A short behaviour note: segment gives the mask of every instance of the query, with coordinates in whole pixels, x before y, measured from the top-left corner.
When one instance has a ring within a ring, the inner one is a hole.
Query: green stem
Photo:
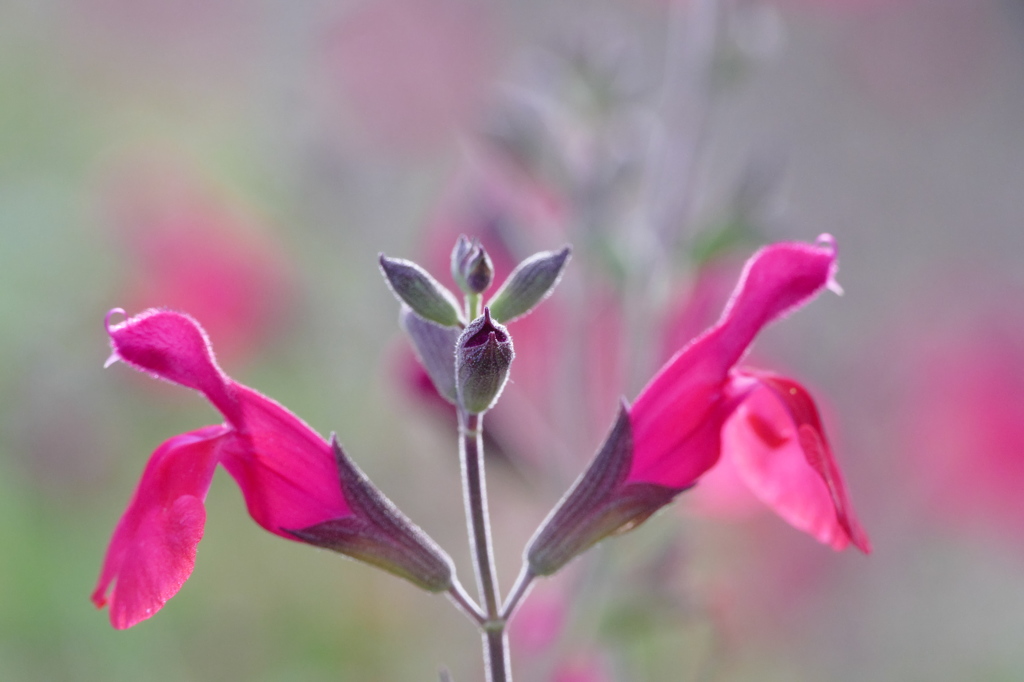
[[[485,664],[488,682],[511,682],[511,678],[505,634],[505,620],[501,618],[499,607],[498,588],[487,505],[482,433],[482,415],[467,414],[461,409],[459,413],[460,447],[460,457],[463,475],[463,487],[471,554],[473,558],[480,596],[486,620],[482,625],[484,631],[483,640]]]
[[[465,298],[467,317],[467,322],[471,322],[481,315],[481,310],[482,296],[479,294],[468,294]]]

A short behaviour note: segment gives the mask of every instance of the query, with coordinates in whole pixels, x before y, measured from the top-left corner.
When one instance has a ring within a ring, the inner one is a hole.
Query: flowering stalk
[[[488,682],[512,682],[506,627],[519,602],[526,594],[535,576],[529,567],[524,569],[504,603],[499,606],[499,594],[487,503],[482,424],[482,414],[475,415],[459,410],[460,460],[462,465],[464,498],[470,546],[484,612],[476,611],[475,620],[482,630],[485,668]],[[456,598],[457,604],[469,613],[474,607]]]
[[[497,579],[491,535],[487,501],[482,432],[482,414],[469,414],[459,409],[459,444],[463,483],[463,490],[470,546],[482,605],[486,616],[486,621],[482,623],[485,666],[488,682],[507,682],[511,679],[505,633],[505,621],[500,618]]]
[[[536,254],[519,265],[479,314],[483,292],[491,283],[489,257],[479,244],[461,236],[452,255],[452,272],[464,292],[466,317],[471,320],[455,344],[454,365],[459,427],[459,447],[469,542],[485,618],[478,622],[482,630],[486,679],[490,682],[509,682],[511,677],[506,626],[509,616],[530,583],[521,577],[505,607],[500,602],[487,503],[482,427],[484,414],[498,400],[507,380],[514,351],[507,329],[492,316],[491,307],[495,305],[500,312],[494,317],[508,320],[525,314],[547,296],[558,280],[569,253],[568,247],[557,253]]]
[[[461,239],[452,261],[465,295],[464,308],[449,304],[456,297],[415,263],[381,256],[382,271],[403,304],[399,318],[436,388],[455,408],[469,545],[478,585],[478,602],[465,592],[446,553],[375,487],[333,436],[326,440],[281,405],[230,378],[216,363],[208,337],[195,319],[178,312],[152,309],[113,325],[107,318],[113,360],[200,393],[220,412],[224,422],[172,437],[156,449],[112,538],[93,597],[96,606],[110,605],[111,623],[118,628],[131,627],[160,610],[190,576],[205,523],[204,499],[218,464],[239,483],[252,519],[272,534],[346,555],[393,574],[427,591],[446,595],[475,623],[481,633],[486,682],[512,682],[506,626],[537,576],[550,576],[604,538],[636,528],[721,462],[730,462],[753,492],[793,525],[838,550],[851,545],[869,553],[869,539],[857,521],[811,394],[795,380],[739,364],[762,328],[807,303],[825,288],[836,289],[837,253],[833,238],[823,234],[815,244],[792,242],[767,245],[751,257],[718,323],[678,351],[651,379],[632,404],[622,401],[619,413],[597,455],[540,526],[525,550],[523,570],[503,604],[500,598],[488,509],[482,419],[502,395],[515,353],[505,322],[525,315],[551,292],[569,256],[569,250],[536,254],[522,262],[486,304],[482,296],[490,281],[487,255],[478,244]]]
[[[454,580],[447,594],[455,604],[475,622],[482,632],[485,669],[487,682],[509,682],[511,677],[506,630],[508,619],[534,579],[531,571],[521,575],[505,604],[500,601],[487,503],[482,424],[484,414],[497,402],[508,379],[510,366],[515,354],[510,334],[502,323],[524,316],[545,299],[555,287],[570,256],[570,248],[536,254],[521,262],[485,304],[483,295],[493,281],[491,260],[478,241],[460,237],[451,255],[451,275],[465,296],[461,312],[448,304],[455,297],[416,263],[380,256],[382,272],[403,305],[400,320],[439,395],[455,405],[458,418],[459,448],[468,536],[479,592],[479,606]]]
[[[485,608],[488,619],[496,619],[498,615],[497,602],[497,580],[490,534],[489,516],[487,507],[485,473],[483,460],[482,415],[470,415],[460,412],[460,460],[462,465],[468,529],[470,533],[471,551],[475,561],[475,566],[481,601]]]

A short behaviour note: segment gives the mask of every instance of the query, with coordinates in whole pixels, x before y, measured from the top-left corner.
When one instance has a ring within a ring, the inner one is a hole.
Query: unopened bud
[[[489,256],[477,239],[470,240],[464,235],[460,235],[451,257],[451,272],[454,280],[466,294],[481,294],[492,284],[494,274],[493,265]]]
[[[461,324],[459,305],[453,294],[436,280],[424,269],[412,261],[389,258],[381,253],[379,261],[381,269],[393,292],[415,312],[423,318],[447,327],[455,327]]]
[[[500,289],[488,303],[493,317],[504,324],[528,313],[549,295],[557,284],[570,255],[571,248],[567,246],[559,251],[539,252],[521,262],[509,276]]]
[[[469,324],[460,337],[456,345],[455,360],[456,383],[459,403],[467,413],[476,414],[484,412],[496,402],[507,380],[514,353],[511,337],[504,326],[493,321],[489,309],[485,307],[483,315]]]

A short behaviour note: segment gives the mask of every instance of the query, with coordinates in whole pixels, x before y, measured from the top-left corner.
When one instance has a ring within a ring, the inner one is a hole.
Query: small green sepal
[[[458,302],[454,295],[421,267],[412,261],[388,257],[381,253],[379,259],[381,269],[384,276],[395,295],[421,317],[446,327],[458,327],[463,324]]]
[[[508,323],[528,313],[547,297],[558,283],[571,254],[571,248],[567,246],[558,251],[548,251],[535,254],[520,263],[505,281],[488,304],[493,318],[502,323]]]

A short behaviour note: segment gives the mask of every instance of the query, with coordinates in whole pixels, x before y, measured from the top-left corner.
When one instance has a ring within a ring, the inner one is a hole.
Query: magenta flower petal
[[[730,411],[730,406],[723,401],[720,394],[707,390],[694,390],[685,400],[675,420],[652,420],[635,406],[629,411],[635,440],[632,466],[626,481],[652,483],[670,488],[681,489],[689,487],[718,461],[721,445],[721,429]]]
[[[251,517],[265,529],[287,539],[326,547],[391,571],[430,591],[444,591],[452,585],[451,559],[398,511],[341,452],[285,408],[254,390],[233,381],[217,367],[204,331],[192,318],[172,311],[150,310],[115,325],[106,324],[117,358],[160,378],[201,391],[224,416],[227,422],[172,438],[154,452],[132,500],[112,538],[93,599],[98,608],[107,604],[110,587],[111,620],[116,628],[127,628],[154,614],[186,581],[192,570],[205,519],[203,502],[217,463],[223,464],[242,490]],[[357,497],[346,499],[346,489]]]
[[[550,575],[605,536],[634,528],[695,483],[721,460],[723,451],[734,451],[739,476],[748,480],[760,495],[795,525],[838,549],[852,543],[868,552],[868,540],[854,517],[837,467],[825,439],[815,407],[803,387],[779,377],[736,371],[735,366],[764,325],[796,308],[827,286],[835,287],[836,253],[830,237],[824,236],[817,245],[786,243],[764,247],[747,262],[743,275],[718,324],[675,354],[644,388],[632,406],[625,405],[594,459],[542,524],[529,543],[526,555],[534,575]]]
[[[763,247],[747,261],[739,283],[718,324],[730,330],[722,337],[723,349],[736,353],[736,360],[745,351],[761,328],[770,322],[789,313],[807,302],[824,288],[841,291],[833,276],[838,269],[836,248],[831,235],[820,235],[816,244],[794,242],[780,243]]]
[[[249,513],[266,530],[293,540],[295,536],[283,530],[307,527],[332,519],[349,515],[351,510],[339,487],[337,466],[330,444],[299,418],[271,399],[243,385],[234,384],[232,392],[240,407],[240,429],[227,440],[221,450],[220,461],[238,484],[244,495]]]
[[[225,426],[210,426],[169,439],[153,453],[133,497],[113,534],[92,600],[99,608],[110,602],[110,621],[116,629],[128,628],[153,615],[178,591],[192,572],[197,545],[202,536],[205,519],[204,500],[214,474],[217,446],[229,432]]]
[[[156,612],[178,590],[190,575],[205,519],[204,498],[217,463],[222,463],[241,488],[251,515],[264,529],[294,541],[299,539],[284,529],[303,528],[350,515],[350,508],[343,497],[334,456],[328,443],[297,417],[272,400],[232,380],[219,369],[204,331],[190,316],[166,310],[150,310],[117,324],[106,323],[116,358],[157,377],[192,388],[204,394],[224,416],[227,422],[172,438],[154,451],[133,499],[115,531],[93,600],[99,607],[107,603],[106,593],[116,579],[111,599],[111,622],[118,628],[128,628]]]
[[[752,492],[792,525],[837,550],[843,549],[851,543],[866,553],[870,552],[869,540],[855,517],[838,467],[823,430],[818,412],[808,392],[795,381],[768,373],[743,371],[737,374],[742,377],[753,377],[760,384],[747,397],[726,424],[723,433],[723,457],[729,457]]]
[[[350,510],[341,493],[334,456],[328,443],[299,418],[271,399],[230,379],[217,365],[206,334],[194,319],[181,313],[163,310],[150,310],[108,328],[116,356],[135,367],[161,378],[201,391],[224,416],[232,430],[222,445],[218,458],[242,489],[250,514],[267,531],[295,540],[282,529],[306,527],[348,514]]]
[[[238,418],[236,403],[231,395],[232,382],[217,366],[208,338],[197,322],[187,315],[167,310],[151,309],[118,324],[110,325],[110,317],[116,313],[124,313],[118,308],[108,313],[106,322],[115,357],[158,378],[199,391],[205,395],[230,423]]]
[[[833,282],[837,254],[830,238],[823,237],[818,245],[799,243],[782,243],[764,247],[748,261],[735,291],[717,325],[675,354],[640,393],[630,410],[635,444],[633,468],[628,479],[681,488],[691,484],[718,460],[721,428],[729,414],[752,386],[727,381],[730,370],[742,357],[758,332],[768,323],[794,309]]]

